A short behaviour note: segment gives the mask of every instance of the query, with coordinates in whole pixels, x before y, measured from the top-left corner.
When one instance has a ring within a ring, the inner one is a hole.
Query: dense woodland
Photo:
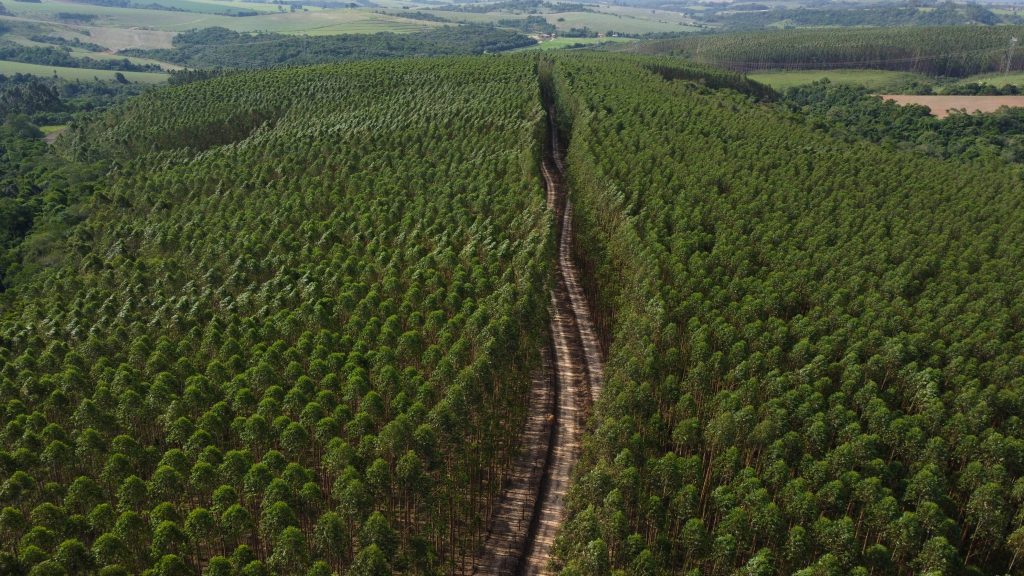
[[[300,65],[372,58],[389,58],[414,56],[469,55],[501,52],[536,44],[535,40],[518,33],[486,26],[469,25],[465,26],[446,26],[424,32],[405,34],[388,33],[315,36],[301,36],[272,33],[251,34],[234,32],[223,28],[209,28],[181,33],[175,36],[172,49],[126,50],[122,54],[149,57],[190,67],[205,68],[263,68],[287,65]]]
[[[552,72],[563,125],[571,134],[568,165],[576,201],[577,256],[584,264],[607,351],[606,381],[570,500],[571,517],[558,544],[563,574],[605,574],[620,567],[628,574],[1020,574],[1024,549],[1024,430],[1020,416],[1024,399],[1024,306],[1018,296],[1024,285],[1024,192],[1018,175],[1001,163],[968,165],[822,135],[745,96],[651,74],[641,63],[580,55],[555,59]]]
[[[1008,60],[1010,70],[1024,70],[1024,54],[1010,49],[1012,38],[1024,39],[1024,26],[945,26],[940,27],[872,28],[838,28],[795,30],[781,30],[682,37],[638,45],[638,50],[645,53],[681,56],[703,63],[740,71],[768,69],[814,69],[867,68],[909,71],[939,76],[961,77],[982,73],[1006,70]]]
[[[1000,160],[1017,163],[1024,162],[1024,108],[1005,108],[993,113],[957,113],[942,119],[933,116],[927,107],[920,105],[901,105],[883,99],[865,88],[831,83],[826,80],[788,90],[783,100],[785,106],[797,112],[812,126],[829,130],[836,136],[850,135],[860,137],[895,148],[912,150],[939,157],[978,161]],[[993,86],[967,84],[961,92],[977,91],[998,92]],[[1018,92],[1015,87],[1009,86],[1007,91]]]
[[[533,61],[523,57],[377,62],[235,75],[143,95],[73,132],[61,148],[66,157],[105,160],[110,168],[85,207],[86,219],[31,260],[40,264],[3,295],[0,330],[0,574],[325,574],[450,573],[460,569],[480,542],[491,505],[510,460],[529,385],[545,334],[552,237],[536,167],[542,113]],[[244,125],[244,132],[223,132],[227,125]]]
[[[68,120],[105,88],[20,78],[0,79],[0,98],[12,105],[0,134],[0,210],[17,236],[3,237],[6,290],[0,296],[0,574],[195,576],[467,574],[515,455],[531,382],[547,340],[554,229],[537,173],[545,127],[541,90],[556,102],[575,210],[576,252],[607,358],[604,392],[590,416],[555,561],[564,576],[1024,574],[1024,302],[1024,202],[1014,113],[936,121],[917,109],[896,109],[858,91],[821,84],[779,96],[735,72],[631,55],[565,54],[395,59],[231,74],[146,93],[74,121],[50,154],[33,136],[36,123]]]
[[[74,205],[88,199],[92,192],[92,184],[104,174],[105,166],[79,162],[70,162],[51,153],[47,144],[42,141],[40,126],[64,124],[77,114],[98,110],[141,92],[142,86],[112,82],[70,82],[52,78],[44,79],[28,75],[0,76],[0,292],[9,284],[26,263],[29,269],[36,265],[32,258],[24,259],[22,240],[34,230],[33,241],[37,245],[62,236],[81,217]]]

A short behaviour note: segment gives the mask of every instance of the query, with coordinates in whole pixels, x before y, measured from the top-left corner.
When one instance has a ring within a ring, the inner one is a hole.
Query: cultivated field
[[[661,15],[652,15],[652,18],[641,18],[630,15],[623,15],[588,12],[564,12],[544,15],[546,19],[560,30],[585,27],[598,32],[613,30],[617,32],[632,34],[641,34],[651,32],[678,32],[697,31],[696,27],[689,25],[687,20],[678,14],[671,20]]]
[[[593,11],[552,12],[536,14],[543,17],[560,31],[567,31],[574,28],[586,28],[601,33],[612,31],[629,34],[639,34],[663,32],[686,32],[700,30],[692,25],[692,21],[681,14],[664,11],[655,11],[615,7],[600,7]],[[442,10],[424,10],[422,11],[457,22],[496,24],[501,20],[522,20],[528,16],[528,12],[505,10],[479,13]]]
[[[6,2],[8,9],[15,17],[6,20],[55,25],[71,32],[87,29],[91,35],[95,28],[112,28],[132,32],[154,30],[170,32],[217,26],[237,31],[263,31],[302,34],[364,33],[389,31],[394,32],[411,32],[434,27],[436,23],[377,13],[368,9],[305,10],[294,12],[281,12],[275,7],[269,11],[265,5],[253,4],[254,10],[266,12],[256,16],[236,17],[219,14],[214,12],[233,10],[249,4],[237,2],[195,2],[187,0],[176,0],[180,7],[202,11],[173,11],[97,6],[83,4],[45,0],[40,3]],[[139,34],[130,47],[155,47],[147,34]],[[91,21],[74,22],[60,17],[62,13],[72,13],[92,17]],[[99,36],[92,34],[98,37],[92,41],[102,43]],[[129,47],[120,42],[118,48]]]
[[[524,50],[550,50],[561,49],[583,45],[589,46],[612,42],[621,43],[635,42],[633,38],[617,37],[585,38],[560,37],[549,40],[542,40],[536,45],[525,48]]]
[[[77,36],[84,41],[94,42],[115,51],[131,48],[172,48],[172,40],[176,33],[171,31],[136,28],[119,28],[111,26],[85,26],[75,28],[65,27],[63,33],[58,29],[58,35],[69,37]],[[84,36],[80,33],[88,33]]]
[[[1024,107],[1024,96],[996,96],[910,95],[882,95],[883,98],[902,104],[919,104],[929,107],[933,115],[940,118],[948,116],[951,111],[964,110],[969,113],[978,112],[993,112],[1004,106],[1011,107]]]

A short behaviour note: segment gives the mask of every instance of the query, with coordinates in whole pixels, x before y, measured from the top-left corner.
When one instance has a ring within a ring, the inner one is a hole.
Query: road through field
[[[573,467],[579,456],[585,413],[600,392],[603,381],[603,361],[588,306],[579,281],[579,273],[572,257],[572,207],[566,193],[562,152],[553,118],[554,111],[549,109],[550,138],[541,167],[549,207],[555,215],[558,248],[555,285],[552,291],[550,309],[551,350],[546,355],[546,376],[534,380],[527,423],[523,436],[524,447],[493,517],[483,552],[474,568],[474,573],[482,575],[546,575],[554,539],[565,515],[565,499]]]

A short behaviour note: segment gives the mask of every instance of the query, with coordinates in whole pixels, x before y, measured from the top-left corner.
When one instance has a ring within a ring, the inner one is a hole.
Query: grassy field
[[[56,75],[64,79],[88,81],[97,78],[104,80],[115,80],[116,71],[79,68],[70,68],[30,64],[0,60],[0,74],[9,75],[18,73],[49,77]],[[150,83],[157,83],[164,82],[168,76],[162,73],[136,72],[121,72],[129,82]]]
[[[235,26],[236,31],[262,30],[274,32],[297,34],[320,35],[352,33],[371,33],[384,32],[407,33],[421,31],[438,26],[438,23],[404,18],[391,15],[375,13],[367,10],[343,9],[339,10],[324,10],[316,12],[285,14],[247,18],[234,18],[234,20],[258,19],[265,21],[260,23],[270,27],[248,29],[244,26]]]
[[[109,7],[45,0],[39,3],[6,2],[8,10],[16,16],[15,20],[49,23],[69,29],[89,31],[95,42],[103,44],[100,38],[115,37],[117,33],[95,34],[94,29],[112,29],[138,33],[133,47],[154,47],[152,40],[145,32],[152,30],[175,32],[205,27],[218,26],[237,31],[263,31],[302,34],[368,33],[385,31],[400,32],[418,31],[438,25],[434,23],[376,13],[368,9],[343,9],[278,12],[275,5],[271,11],[264,5],[253,4],[253,9],[267,12],[256,16],[240,17],[204,13]],[[194,2],[190,0],[173,0],[178,3],[203,4],[208,10],[215,11],[247,6],[240,2]],[[96,17],[92,22],[75,24],[60,20],[58,14],[64,12],[90,15]],[[123,39],[117,39],[118,48],[128,47]]]
[[[419,11],[457,22],[480,24],[493,24],[502,19],[525,19],[527,14],[515,14],[507,12],[495,12],[479,13],[450,11],[426,9]]]
[[[771,86],[777,90],[784,90],[792,87],[806,84],[826,78],[833,82],[840,83],[861,85],[874,90],[883,90],[904,84],[914,80],[924,80],[924,77],[916,74],[904,72],[880,70],[802,70],[798,71],[766,71],[747,74],[751,79]]]
[[[681,13],[673,11],[624,6],[608,5],[601,5],[598,9],[602,12],[620,16],[650,21],[674,23],[691,26],[696,30],[696,22],[687,16]]]
[[[970,83],[974,82],[994,85],[1000,87],[1008,84],[1018,86],[1024,86],[1024,72],[1014,72],[1009,74],[988,74],[973,76],[964,79],[959,83]]]
[[[235,13],[239,11],[278,12],[279,10],[278,6],[252,3],[210,2],[191,0],[161,0],[157,3],[170,8],[174,8],[194,13],[207,14],[212,14]],[[139,2],[143,4],[148,2]]]
[[[672,12],[619,7],[603,7],[597,12],[556,12],[539,14],[559,30],[564,31],[574,28],[588,28],[597,32],[613,31],[630,34],[640,34],[654,32],[683,32],[699,30],[682,14]],[[499,11],[479,13],[436,10],[422,10],[453,21],[496,24],[501,19],[514,19],[521,20],[527,17],[527,12],[511,11]]]
[[[681,12],[666,10],[606,4],[597,5],[597,9],[601,12],[616,14],[644,19],[661,19],[683,21],[693,24],[695,23]]]
[[[43,140],[49,144],[53,144],[59,136],[67,127],[67,125],[47,125],[38,127],[43,134]]]
[[[635,39],[618,37],[588,38],[578,38],[560,37],[554,39],[541,41],[536,45],[525,48],[522,50],[549,50],[562,49],[579,45],[593,45],[610,42],[617,42],[622,43],[635,41]]]
[[[205,0],[161,0],[155,3],[192,12],[216,14],[221,13],[230,13],[238,11],[254,11],[262,13],[277,13],[281,11],[280,5],[235,1]],[[148,2],[145,0],[135,0],[143,4]]]
[[[804,85],[828,77],[832,82],[859,85],[881,92],[898,90],[915,80],[926,84],[930,83],[928,77],[911,73],[881,70],[809,70],[805,71],[769,71],[750,73],[746,76],[754,80],[771,86],[777,90],[784,90],[794,86]],[[1024,88],[1024,72],[1015,72],[1008,74],[987,74],[971,76],[952,83],[945,81],[939,82],[937,90],[941,90],[943,86],[959,85],[971,83],[983,83],[1000,87],[1009,84]]]
[[[671,20],[666,18],[642,19],[634,16],[587,12],[565,12],[544,14],[546,19],[560,30],[585,27],[600,32],[612,30],[623,33],[636,34],[651,32],[675,32],[696,31],[695,27],[688,25],[682,17],[678,16]]]

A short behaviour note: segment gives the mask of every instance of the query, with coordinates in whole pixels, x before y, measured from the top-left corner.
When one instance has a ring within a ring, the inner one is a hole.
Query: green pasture
[[[553,39],[540,41],[537,45],[526,48],[523,50],[551,50],[562,49],[579,45],[594,45],[611,42],[623,43],[635,41],[635,39],[619,37],[583,38],[559,37]]]
[[[98,78],[102,80],[114,80],[117,72],[112,70],[102,70],[82,68],[71,68],[32,64],[0,60],[0,74],[11,75],[18,73],[48,77],[57,76],[69,80],[76,80],[89,81]],[[131,82],[150,83],[157,83],[164,82],[167,78],[167,74],[154,72],[122,72],[125,78]]]
[[[958,83],[980,83],[989,84],[1000,87],[1008,84],[1018,86],[1024,86],[1024,72],[1012,72],[1009,74],[987,74],[972,76],[963,79]]]
[[[749,78],[758,82],[769,85],[776,90],[783,90],[796,86],[803,85],[827,78],[831,81],[837,83],[861,85],[874,90],[883,90],[891,87],[904,85],[915,80],[926,81],[926,77],[913,73],[883,70],[872,70],[852,69],[850,70],[808,70],[764,71],[746,74]]]
[[[218,26],[241,32],[250,31],[261,31],[302,34],[367,33],[387,31],[398,32],[411,32],[425,29],[438,24],[374,12],[368,9],[340,9],[285,12],[269,11],[256,16],[238,17],[206,13],[110,7],[45,0],[40,3],[8,3],[8,8],[19,20],[49,22],[86,30],[96,27],[132,30],[157,30],[175,32],[207,27]],[[244,4],[239,2],[196,2],[192,0],[169,0],[164,4],[201,5],[212,12],[223,10],[228,7],[237,8]],[[76,22],[59,19],[59,13],[72,13],[96,16],[91,22]],[[253,9],[265,10],[266,6],[253,4]]]

